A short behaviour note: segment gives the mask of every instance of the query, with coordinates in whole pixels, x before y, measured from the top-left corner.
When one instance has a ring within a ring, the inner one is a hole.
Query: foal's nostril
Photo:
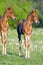
[[[40,21],[36,21],[38,20],[34,21],[38,24],[40,24]]]
[[[14,19],[13,17],[13,20],[17,20],[16,16]]]
[[[17,20],[17,18],[14,19]]]
[[[17,20],[16,16],[14,19],[15,20]]]

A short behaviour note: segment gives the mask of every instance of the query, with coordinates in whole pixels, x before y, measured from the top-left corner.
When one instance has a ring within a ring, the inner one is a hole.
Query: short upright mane
[[[33,13],[31,12],[30,12],[27,17],[27,20],[30,15],[31,14]]]
[[[4,15],[7,11],[8,10],[12,10],[13,11],[12,7],[10,7],[6,9],[4,13]]]
[[[36,12],[36,10],[32,10],[28,15],[27,18],[28,20],[28,18],[32,13]]]

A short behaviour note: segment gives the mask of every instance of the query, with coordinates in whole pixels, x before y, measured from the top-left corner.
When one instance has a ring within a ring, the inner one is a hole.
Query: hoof
[[[30,58],[30,56],[27,57]]]
[[[2,55],[6,55],[3,53],[2,51]]]
[[[19,53],[19,56],[21,56],[21,53]]]
[[[6,52],[5,55],[7,54]]]
[[[25,59],[30,58],[30,56],[25,56]]]
[[[8,53],[3,53],[2,51],[2,55],[6,55]]]
[[[29,57],[25,56],[25,60],[26,59]]]

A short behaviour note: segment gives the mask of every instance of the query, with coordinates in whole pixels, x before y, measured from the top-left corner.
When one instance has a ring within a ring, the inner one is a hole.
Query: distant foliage
[[[33,10],[31,9],[36,9],[38,15],[41,21],[42,23],[43,18],[43,14],[42,16],[43,12],[43,4],[42,0],[41,1],[41,2],[38,0],[0,0],[0,16],[2,16],[4,12],[7,8],[11,6],[12,8],[13,6],[14,11],[15,15],[16,13],[17,21],[13,22],[13,20],[9,19],[9,25],[14,28],[16,28],[19,20],[26,19],[27,15]],[[41,19],[42,19],[42,20],[41,20]]]

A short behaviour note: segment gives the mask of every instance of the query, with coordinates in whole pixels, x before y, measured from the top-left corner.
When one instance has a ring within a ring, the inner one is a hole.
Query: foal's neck
[[[8,11],[6,11],[3,16],[3,18],[2,18],[4,22],[7,22],[8,18],[7,14],[8,16],[7,12]]]
[[[27,21],[28,26],[32,25],[32,16],[30,16],[32,15],[28,16]]]

